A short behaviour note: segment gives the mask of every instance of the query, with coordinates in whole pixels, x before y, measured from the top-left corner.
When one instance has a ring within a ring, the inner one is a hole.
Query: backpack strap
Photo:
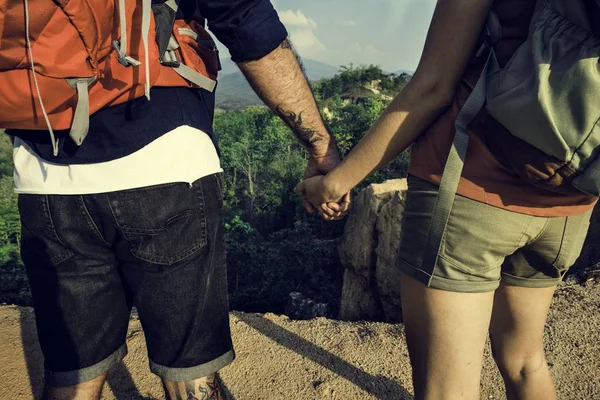
[[[210,92],[214,92],[217,82],[194,70],[179,61],[175,52],[180,47],[174,36],[171,36],[164,59],[171,67],[175,72],[185,79],[201,88],[202,88]]]
[[[170,66],[167,59],[166,60],[167,50],[172,34],[178,9],[179,9],[178,0],[169,0],[162,2],[155,2],[152,6],[152,10],[154,15],[156,30],[156,42],[158,47],[161,63],[164,65]]]
[[[119,0],[119,16],[120,30],[121,34],[120,41],[118,40],[113,41],[113,46],[119,56],[118,59],[121,64],[125,66],[131,66],[129,65],[139,66],[141,63],[137,60],[127,55],[128,51],[127,21],[125,0]]]
[[[422,268],[432,276],[437,263],[438,257],[462,173],[468,147],[469,139],[467,128],[475,117],[485,105],[487,98],[487,77],[500,69],[492,46],[499,40],[500,36],[497,36],[498,22],[496,17],[490,15],[486,29],[488,38],[484,42],[485,48],[479,49],[478,54],[482,53],[486,48],[488,51],[487,60],[476,85],[457,117],[455,124],[455,135],[443,173],[430,225],[427,244],[426,244]]]
[[[150,31],[151,17],[151,0],[142,0],[142,39],[144,50],[144,54],[145,78],[145,97],[150,100],[150,76],[149,63],[150,65],[148,36]]]
[[[35,68],[35,64],[31,42],[30,33],[30,23],[29,4],[28,0],[24,0],[25,28],[25,34],[27,53],[29,59],[32,76],[40,107],[48,129],[53,149],[53,155],[58,156],[58,141],[55,137],[54,131],[51,125],[50,120],[43,101],[37,78],[37,74]]]
[[[69,135],[78,146],[82,144],[88,133],[89,129],[89,121],[90,117],[89,112],[89,94],[88,89],[89,85],[95,81],[95,76],[90,78],[74,78],[66,79],[68,84],[73,88],[76,89],[78,98],[72,124]]]

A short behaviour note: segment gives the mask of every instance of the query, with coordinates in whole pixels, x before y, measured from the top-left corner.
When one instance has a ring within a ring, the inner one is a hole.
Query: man
[[[65,131],[56,131],[51,141],[38,131],[14,129],[7,132],[16,137],[14,153],[16,187],[22,224],[21,254],[28,273],[46,371],[45,399],[99,399],[108,370],[125,356],[127,327],[132,304],[136,305],[145,332],[151,371],[162,379],[168,399],[222,399],[216,373],[235,359],[229,330],[225,252],[221,207],[220,166],[216,148],[211,139],[214,98],[209,91],[184,87],[164,87],[151,89],[151,102],[143,97],[99,110],[90,117],[88,137],[78,147]],[[310,153],[306,178],[326,173],[340,161],[334,141],[328,133],[283,25],[268,0],[181,0],[178,17],[192,17],[198,9],[217,38],[229,48],[232,57],[262,100],[284,120]],[[334,218],[345,215],[349,201],[345,202],[329,211]],[[33,65],[32,54],[40,49],[28,47],[28,55]]]

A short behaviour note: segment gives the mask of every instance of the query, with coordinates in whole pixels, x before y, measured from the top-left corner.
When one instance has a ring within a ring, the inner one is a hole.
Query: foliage
[[[226,217],[230,219],[239,216],[250,223],[261,232],[270,232],[293,225],[298,198],[292,192],[302,176],[305,162],[305,155],[297,141],[293,139],[289,129],[269,110],[262,108],[251,108],[244,111],[230,111],[216,115],[215,123],[215,133],[221,149],[221,162],[224,169],[224,198]]]
[[[315,86],[315,91],[321,99],[325,100],[340,96],[348,98],[356,98],[358,94],[372,92],[367,97],[371,97],[378,94],[390,96],[395,96],[406,84],[411,77],[407,74],[402,74],[398,75],[385,73],[378,67],[373,65],[367,66],[355,66],[351,64],[348,66],[342,66],[339,73],[330,79],[323,80]]]
[[[261,235],[249,225],[236,217],[227,227],[229,289],[231,308],[253,312],[268,311],[283,314],[290,291],[298,291],[318,301],[329,303],[332,309],[336,309],[335,305],[340,296],[343,271],[337,256],[338,239],[324,240],[315,236],[309,224],[298,222],[293,229],[284,229],[265,236]]]
[[[17,209],[17,197],[13,189],[12,166],[12,146],[8,136],[0,131],[0,302],[26,304],[30,304],[30,295],[25,273],[19,254],[20,226],[19,217]]]

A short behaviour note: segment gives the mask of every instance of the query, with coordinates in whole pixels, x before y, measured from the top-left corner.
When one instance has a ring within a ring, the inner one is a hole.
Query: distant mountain
[[[222,68],[217,89],[216,100],[217,107],[223,109],[239,109],[262,104],[258,97],[251,88],[235,63],[228,59],[221,60]],[[303,59],[302,63],[309,81],[316,81],[327,78],[331,78],[337,73],[338,69],[330,65],[317,61],[309,59]]]
[[[222,70],[220,71],[220,75],[223,76],[231,74],[237,72],[239,72],[239,69],[235,63],[228,58],[224,59],[220,59],[221,63]]]
[[[310,81],[318,81],[322,79],[326,79],[331,78],[337,74],[339,69],[336,67],[317,61],[309,59],[302,59],[302,63],[307,76]]]
[[[239,70],[236,64],[229,59],[221,59],[222,69],[220,73],[219,83],[216,96],[216,104],[218,108],[226,110],[235,109],[241,109],[256,105],[262,105],[262,103]],[[312,59],[303,59],[302,62],[305,72],[309,80],[315,82],[324,79],[330,79],[338,73],[338,68]],[[415,71],[405,70],[399,70],[392,73],[399,75],[405,73],[412,75]]]
[[[231,74],[220,76],[216,92],[216,104],[217,108],[228,110],[233,109],[243,109],[254,105],[258,105],[262,104],[259,98],[252,89],[241,72],[235,72]]]

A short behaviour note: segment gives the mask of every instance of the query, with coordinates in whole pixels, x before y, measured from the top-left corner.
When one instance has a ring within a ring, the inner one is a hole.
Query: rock
[[[399,286],[399,273],[394,266],[401,235],[401,219],[403,214],[405,193],[407,189],[406,179],[399,179],[371,185],[362,191],[354,201],[353,211],[347,223],[339,250],[340,258],[345,271],[339,318],[345,320],[372,320],[396,322],[401,321],[401,312]]]
[[[289,299],[285,309],[286,314],[290,319],[299,320],[307,320],[316,318],[329,316],[328,309],[328,305],[324,303],[319,303],[309,298],[305,297],[302,293],[296,292],[291,292],[289,295]]]
[[[378,291],[386,320],[390,322],[400,322],[402,319],[400,297],[400,271],[395,265],[399,246],[401,241],[401,221],[404,214],[404,203],[407,186],[404,182],[404,186],[401,190],[395,191],[392,199],[382,207],[381,211],[377,218],[376,231],[377,231],[378,243],[376,250],[376,255],[377,259],[375,273],[376,280],[378,287]]]

